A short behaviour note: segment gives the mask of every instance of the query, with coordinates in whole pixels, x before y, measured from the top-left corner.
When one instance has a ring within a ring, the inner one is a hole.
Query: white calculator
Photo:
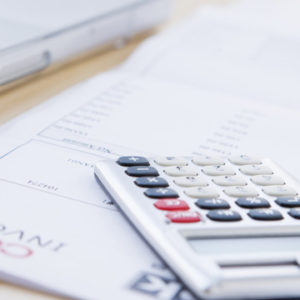
[[[202,299],[271,299],[287,297],[300,299],[300,184],[269,159],[263,159],[242,155],[230,157],[226,159],[202,155],[195,157],[163,157],[149,158],[138,156],[124,156],[115,161],[111,160],[100,161],[95,168],[96,175],[104,188],[150,245],[190,290],[196,296]]]

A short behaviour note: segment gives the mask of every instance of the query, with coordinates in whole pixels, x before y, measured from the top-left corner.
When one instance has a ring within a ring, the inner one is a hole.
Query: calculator
[[[239,155],[225,158],[200,155],[193,157],[145,157],[132,155],[120,157],[116,160],[102,160],[95,165],[95,174],[102,186],[148,243],[159,255],[193,294],[202,299],[253,299],[300,298],[300,186],[297,181],[269,159],[253,157],[248,155]]]

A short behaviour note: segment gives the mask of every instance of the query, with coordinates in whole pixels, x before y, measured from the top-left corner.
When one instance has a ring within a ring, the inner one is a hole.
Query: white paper
[[[186,299],[190,297],[166,270],[161,270],[159,261],[102,192],[94,177],[92,165],[102,157],[115,157],[122,153],[151,153],[188,153],[207,152],[226,154],[240,152],[254,153],[260,155],[266,153],[300,175],[300,168],[293,164],[300,150],[300,145],[295,138],[298,133],[295,124],[298,120],[298,114],[288,110],[283,110],[267,106],[257,106],[234,98],[193,88],[143,79],[118,72],[100,76],[49,101],[4,127],[2,131],[2,145],[8,144],[11,149],[2,148],[0,164],[0,190],[2,216],[0,230],[0,240],[3,244],[0,257],[2,274],[10,274],[15,281],[29,284],[35,287],[44,288],[69,296],[92,299],[140,299],[153,296],[163,299]],[[17,258],[27,253],[21,246],[29,248],[34,253],[27,258]],[[289,145],[289,156],[287,152],[285,145]]]
[[[67,92],[3,127],[2,134],[1,154],[0,197],[2,201],[2,215],[0,227],[0,257],[2,278],[17,283],[77,298],[92,299],[146,299],[154,297],[160,299],[192,299],[189,295],[156,257],[114,207],[109,199],[104,195],[93,174],[93,164],[104,156],[113,157],[108,152],[118,151],[122,153],[124,148],[102,144],[100,135],[100,140],[86,138],[86,142],[96,142],[103,147],[90,150],[85,147],[69,143],[66,138],[78,141],[74,133],[64,136],[64,130],[56,132],[58,124],[69,124],[77,128],[77,134],[81,137],[77,127],[90,126],[92,121],[90,115],[97,115],[98,110],[107,111],[107,107],[118,107],[116,112],[109,112],[112,118],[122,105],[119,101],[128,96],[129,87],[134,90],[140,87],[123,82],[127,76],[109,75],[91,81],[83,86]],[[71,124],[60,121],[66,119],[77,121]],[[77,110],[84,114],[78,119]],[[115,123],[115,127],[119,128],[120,123]],[[34,251],[30,256],[27,251]],[[96,124],[100,130],[102,125]]]
[[[300,6],[300,1],[274,1],[277,5],[271,5],[269,1],[235,1],[232,6],[206,7],[202,9],[191,19],[175,28],[152,38],[142,45],[124,65],[123,69],[128,71],[137,72],[142,76],[196,87],[202,89],[207,89],[237,96],[248,100],[280,105],[299,109],[300,87],[299,83],[300,77],[300,22],[295,12],[292,16],[289,11],[297,12],[299,16]],[[268,11],[269,6],[274,8]]]

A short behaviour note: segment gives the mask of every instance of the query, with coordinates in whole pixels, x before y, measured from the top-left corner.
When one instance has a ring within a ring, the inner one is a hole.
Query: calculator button
[[[243,186],[247,184],[247,183],[242,177],[238,176],[217,176],[219,177],[215,177],[212,181],[216,184],[220,186]]]
[[[168,188],[150,188],[145,191],[145,195],[151,198],[175,198],[179,197],[176,191],[172,189]]]
[[[166,214],[166,216],[171,222],[176,223],[191,223],[198,222],[202,219],[200,219],[200,215],[198,212],[190,211],[183,212],[185,211],[181,212],[170,212]]]
[[[195,201],[195,205],[199,207],[199,208],[206,209],[226,209],[230,208],[230,207],[229,203],[225,200],[221,199],[198,199],[196,203]]]
[[[236,187],[229,187],[224,189],[224,194],[225,192],[228,196],[235,197],[256,197],[259,195],[255,189],[251,187],[238,186]]]
[[[138,178],[134,181],[138,186],[143,187],[168,187],[169,185],[167,181],[164,178],[160,177],[142,177]]]
[[[208,166],[203,168],[202,170],[206,175],[213,176],[230,175],[235,175],[235,171],[230,167],[228,166],[218,165],[216,166]]]
[[[264,186],[273,185],[284,185],[285,183],[283,179],[276,175],[255,175],[257,176],[253,176],[250,180],[254,183],[258,185]]]
[[[185,201],[177,199],[165,199],[163,200],[159,200],[154,203],[154,206],[159,209],[162,210],[188,210],[189,208],[188,204]]]
[[[233,156],[229,158],[229,160],[232,164],[239,165],[250,165],[261,164],[261,161],[258,159],[257,158],[246,155],[239,155],[237,156]]]
[[[126,173],[130,176],[140,177],[153,176],[158,176],[159,174],[158,172],[155,168],[151,167],[143,166],[139,166],[141,167],[128,167],[126,171]]]
[[[137,156],[122,156],[124,157],[120,157],[117,161],[118,164],[122,166],[149,166],[149,162],[145,157]]]
[[[186,159],[179,157],[158,157],[154,159],[155,163],[162,166],[184,166],[188,165],[188,161]]]
[[[225,164],[225,162],[222,158],[207,156],[202,155],[204,156],[197,156],[192,159],[192,162],[196,164],[196,165],[203,166],[223,165]]]
[[[240,206],[240,207],[247,208],[266,208],[270,207],[270,203],[265,199],[264,198],[260,198],[256,197],[258,198],[240,198],[236,200],[236,204]]]
[[[196,176],[198,175],[197,170],[191,167],[183,166],[175,166],[177,167],[171,166],[173,167],[168,167],[164,169],[164,171],[167,175],[176,177],[177,176]]]
[[[285,198],[278,198],[274,201],[279,205],[285,207],[300,207],[300,198],[296,198],[289,197]]]
[[[248,165],[246,166],[242,166],[239,170],[246,175],[272,175],[273,173],[273,172],[269,167],[262,165]]]
[[[258,220],[279,220],[283,219],[283,217],[281,213],[277,210],[273,209],[253,209],[248,212],[248,215],[252,218]]]
[[[207,217],[215,221],[225,221],[223,222],[232,221],[239,221],[242,219],[239,213],[235,211],[229,210],[212,210],[207,213]]]
[[[218,192],[214,189],[210,187],[192,187],[184,190],[184,193],[189,196],[193,198],[215,198],[219,197],[219,196]]]
[[[288,186],[268,186],[263,188],[263,192],[271,196],[280,197],[293,197],[297,196],[297,192],[292,188]]]
[[[199,177],[191,176],[187,176],[185,177],[180,177],[175,179],[174,182],[177,185],[183,187],[191,187],[202,186],[206,186],[209,184],[205,180]]]
[[[291,209],[288,213],[289,215],[296,219],[300,219],[300,209]]]

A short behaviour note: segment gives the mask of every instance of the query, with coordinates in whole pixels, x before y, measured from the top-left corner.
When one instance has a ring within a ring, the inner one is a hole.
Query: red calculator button
[[[199,222],[200,220],[200,215],[198,212],[190,211],[184,211],[182,212],[178,211],[180,212],[170,212],[166,214],[166,216],[171,222],[178,223],[188,223]]]
[[[171,210],[169,211],[176,210],[188,210],[189,208],[188,204],[185,201],[177,199],[163,199],[156,201],[154,204],[155,207],[161,210]]]

